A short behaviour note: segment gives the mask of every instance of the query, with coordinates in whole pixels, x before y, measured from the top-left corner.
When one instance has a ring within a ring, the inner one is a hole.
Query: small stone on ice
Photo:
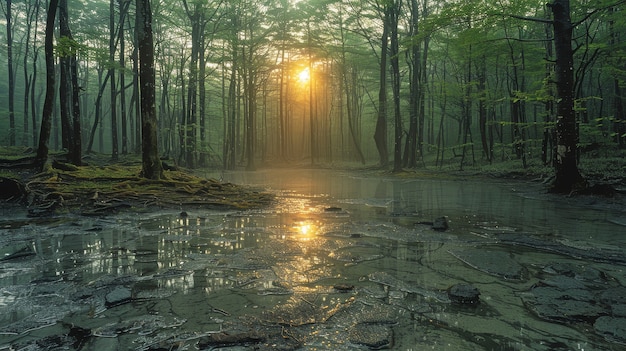
[[[472,285],[468,284],[458,284],[453,286],[448,289],[448,296],[453,303],[468,305],[478,304],[479,300],[480,291]]]
[[[122,286],[119,286],[114,289],[108,293],[106,295],[105,299],[107,307],[111,307],[129,302],[132,297],[132,293],[130,289]]]

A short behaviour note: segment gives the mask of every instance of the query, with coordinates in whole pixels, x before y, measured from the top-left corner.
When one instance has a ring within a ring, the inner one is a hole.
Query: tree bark
[[[162,165],[158,156],[157,124],[155,87],[156,81],[155,75],[154,58],[153,33],[152,28],[152,13],[150,0],[136,0],[137,21],[136,19],[137,41],[139,48],[139,74],[142,128],[142,170],[141,175],[146,178],[157,180],[163,178],[163,172]]]
[[[379,155],[379,165],[385,169],[388,165],[389,161],[387,135],[387,54],[389,38],[388,29],[388,11],[385,11],[383,23],[383,33],[381,39],[381,53],[379,75],[379,87],[378,102],[379,106],[375,131],[374,135],[374,139]]]
[[[80,109],[77,64],[76,55],[76,47],[74,44],[69,24],[69,18],[67,0],[60,0],[59,5],[59,18],[60,36],[65,39],[63,46],[61,58],[61,83],[59,87],[59,94],[62,114],[63,140],[64,145],[68,150],[68,161],[75,165],[82,165],[82,142],[80,116]]]
[[[556,178],[551,190],[556,193],[568,193],[586,186],[586,182],[579,172],[576,155],[578,139],[577,123],[574,111],[574,103],[573,52],[571,45],[573,27],[570,16],[570,0],[556,0],[550,5],[553,15],[553,20],[556,60],[556,86],[558,101],[557,107],[556,136],[555,164]]]
[[[386,6],[389,13],[388,20],[388,24],[390,32],[390,52],[391,60],[392,82],[393,101],[394,111],[394,160],[393,171],[398,172],[402,170],[402,124],[400,104],[400,82],[399,55],[399,41],[398,30],[400,10],[400,2],[395,0]]]
[[[9,89],[8,93],[9,121],[9,144],[12,146],[16,145],[15,113],[14,104],[14,98],[15,86],[13,68],[13,39],[12,34],[13,30],[12,25],[12,0],[6,0],[7,5],[5,15],[6,22],[7,46],[8,79]]]
[[[407,54],[409,63],[409,128],[406,143],[406,148],[404,152],[404,165],[409,168],[415,168],[417,164],[418,123],[418,115],[420,99],[419,99],[421,71],[421,64],[419,43],[412,42],[409,50]],[[409,30],[409,36],[413,37],[417,36],[419,28],[418,29],[419,9],[417,0],[410,0],[411,23]]]
[[[54,41],[54,33],[55,21],[58,4],[58,0],[50,0],[47,15],[44,47],[45,55],[46,77],[46,92],[43,109],[40,135],[38,148],[35,163],[42,171],[44,167],[48,156],[48,145],[51,132],[51,121],[54,109],[55,83]]]
[[[111,140],[112,150],[111,152],[112,160],[118,160],[119,151],[118,136],[117,113],[117,92],[115,80],[115,69],[112,64],[115,60],[115,0],[110,0],[110,6],[109,23],[110,27],[109,40],[109,60],[111,64],[111,68],[109,68],[110,82],[110,93],[111,135],[112,139]]]

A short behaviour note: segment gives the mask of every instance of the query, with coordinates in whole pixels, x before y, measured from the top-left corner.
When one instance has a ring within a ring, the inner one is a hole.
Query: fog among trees
[[[545,1],[319,0],[214,1],[206,0],[117,0],[103,1],[81,0],[2,0],[3,25],[1,53],[7,64],[0,67],[4,79],[0,82],[0,145],[38,148],[44,144],[52,150],[67,150],[73,163],[93,152],[110,155],[113,162],[123,155],[155,152],[143,138],[146,134],[145,116],[156,116],[153,129],[159,156],[181,166],[255,170],[259,167],[289,164],[334,165],[379,165],[392,171],[450,165],[463,167],[514,161],[520,170],[537,164],[555,167],[557,192],[568,192],[582,180],[576,165],[582,153],[609,158],[626,147],[626,121],[623,92],[626,74],[624,1],[608,0],[576,1],[557,0],[546,5]],[[146,44],[146,28],[152,30],[152,44]]]

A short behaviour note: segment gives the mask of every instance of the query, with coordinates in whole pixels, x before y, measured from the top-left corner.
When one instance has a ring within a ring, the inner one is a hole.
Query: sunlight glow
[[[295,231],[300,234],[298,238],[300,240],[308,241],[316,237],[319,228],[318,224],[308,220],[306,221],[300,222],[294,227]]]
[[[309,224],[305,224],[300,226],[300,230],[301,234],[306,236],[309,232],[311,230],[311,226]]]
[[[307,83],[310,79],[310,72],[308,67],[304,69],[298,74],[298,78],[301,83]]]

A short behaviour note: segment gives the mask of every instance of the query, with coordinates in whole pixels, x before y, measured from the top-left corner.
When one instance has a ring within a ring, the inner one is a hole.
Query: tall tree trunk
[[[93,144],[95,137],[96,132],[101,124],[102,106],[101,108],[103,94],[107,84],[108,80],[110,77],[109,73],[107,73],[102,84],[101,84],[96,98],[95,107],[95,113],[94,122],[91,130],[89,139],[88,144],[86,150],[87,154],[92,152]],[[98,74],[100,78],[103,74],[103,70],[99,70]]]
[[[136,22],[137,40],[139,48],[139,74],[140,90],[142,133],[142,176],[149,179],[153,179],[157,180],[163,178],[163,171],[161,162],[158,156],[158,140],[155,87],[156,83],[154,61],[154,53],[152,23],[152,13],[150,0],[136,0],[137,18]]]
[[[556,86],[558,101],[557,107],[555,165],[556,177],[551,190],[556,193],[567,193],[586,186],[586,182],[579,172],[576,155],[577,151],[578,135],[576,117],[574,111],[573,91],[574,87],[573,70],[573,51],[571,45],[573,27],[570,16],[570,0],[556,0],[550,5],[553,15],[553,19],[556,61]]]
[[[119,23],[118,40],[120,47],[118,56],[119,58],[119,67],[120,103],[119,102],[120,107],[121,141],[121,151],[122,155],[128,154],[128,126],[127,115],[125,77],[125,60],[126,54],[124,33],[125,35],[124,24],[130,2],[130,0],[118,0],[119,14]]]
[[[110,97],[111,137],[111,145],[112,149],[111,152],[112,160],[117,160],[119,153],[118,135],[117,114],[117,92],[115,80],[115,69],[112,67],[115,60],[115,0],[110,0],[109,27],[109,61],[111,65],[109,69],[109,75],[111,76],[110,83]]]
[[[45,33],[45,41],[44,45],[45,55],[46,77],[46,92],[42,114],[41,128],[39,142],[35,163],[43,171],[48,155],[48,144],[51,132],[51,123],[54,107],[55,85],[54,40],[54,32],[55,22],[58,4],[58,0],[50,0],[47,15]]]
[[[225,116],[226,122],[223,155],[224,169],[231,170],[235,169],[236,165],[237,139],[236,132],[237,134],[238,95],[238,76],[237,72],[239,63],[239,54],[238,29],[240,25],[238,16],[234,13],[231,19],[232,27],[231,57],[232,57],[229,82],[227,104],[227,115]]]
[[[139,60],[138,45],[136,35],[133,41],[135,41],[132,56],[133,65],[132,66],[133,75],[132,92],[132,97],[131,99],[134,103],[134,114],[135,118],[133,138],[134,142],[134,153],[139,154],[141,150],[141,105],[139,88]],[[174,130],[172,129],[170,133]]]
[[[198,3],[193,4],[193,9],[189,8],[187,1],[183,1],[184,8],[191,23],[191,54],[188,73],[187,102],[185,145],[185,163],[187,167],[196,168],[197,143],[198,117],[197,109],[198,97],[198,66],[201,43],[203,39],[203,27],[201,21],[201,10]]]
[[[12,0],[6,0],[6,11],[5,11],[7,43],[8,83],[9,85],[8,89],[9,127],[9,145],[13,146],[16,145],[15,113],[14,102],[15,87],[13,65],[13,43],[12,12]]]
[[[394,160],[393,171],[398,172],[402,170],[402,124],[400,104],[400,80],[399,57],[399,39],[398,30],[400,10],[400,0],[393,0],[386,6],[389,13],[390,44],[390,48],[392,79],[393,105],[394,109]]]
[[[428,83],[427,66],[430,40],[430,36],[426,35],[423,40],[423,46],[421,56],[420,68],[419,91],[418,97],[419,99],[418,125],[417,146],[417,157],[421,159],[424,163],[425,125],[426,113],[426,88]],[[426,18],[429,14],[428,9],[428,0],[423,0],[422,5],[422,18]]]
[[[357,89],[357,76],[356,67],[352,67],[349,72],[345,72],[344,82],[345,81],[347,119],[350,133],[358,160],[361,164],[365,164],[365,158],[362,151],[359,137],[360,137],[357,127],[358,102]]]
[[[80,108],[76,52],[77,48],[73,40],[69,24],[69,17],[67,0],[60,0],[59,5],[59,17],[60,37],[64,39],[61,50],[61,83],[59,87],[59,94],[61,106],[62,133],[63,137],[63,146],[68,149],[68,160],[75,165],[81,165],[82,161],[82,148],[80,114]]]
[[[479,95],[478,105],[479,127],[482,147],[485,157],[490,164],[492,161],[493,153],[488,142],[487,120],[486,95],[486,76],[487,72],[486,65],[486,58],[484,55],[478,64],[478,88],[480,96]]]
[[[374,140],[376,145],[379,156],[379,165],[384,168],[388,167],[389,160],[387,134],[387,67],[388,45],[389,42],[388,11],[384,10],[383,29],[383,33],[381,39],[381,52],[379,74],[378,112],[374,136]]]
[[[545,124],[542,141],[542,162],[546,165],[553,160],[553,152],[550,151],[553,149],[554,133],[554,128],[548,128],[547,126],[553,123],[554,119],[554,101],[548,98],[544,105],[545,114],[544,122]],[[546,51],[546,58],[551,61],[553,57],[553,41],[549,39],[553,38],[553,26],[547,23],[545,25],[545,31],[547,40],[545,45]],[[552,63],[548,62],[545,66],[545,76],[547,80],[553,75],[553,70],[554,68]],[[548,87],[550,96],[554,94],[552,83]]]
[[[38,9],[39,3],[27,4],[27,18],[24,49],[23,62],[24,95],[23,98],[23,121],[22,144],[24,146],[28,146],[29,140],[29,119],[30,97],[32,87],[35,83],[34,79],[34,75],[29,74],[28,67],[29,56],[31,49],[35,54],[37,50],[33,45],[31,48],[31,33],[35,33],[35,39],[37,31],[31,29],[36,28],[37,21],[36,14],[38,14]]]
[[[421,72],[420,51],[419,43],[413,42],[408,52],[409,70],[409,128],[407,136],[405,153],[404,154],[404,166],[411,168],[416,168],[417,160],[418,125],[419,97]],[[418,32],[418,27],[419,9],[417,0],[411,0],[410,3],[411,18],[409,34],[412,38],[417,36]]]
[[[38,64],[37,65],[38,60],[39,48],[33,50],[34,54],[32,60],[32,72],[30,100],[31,107],[31,117],[32,139],[32,143],[33,147],[36,147],[38,138],[37,125],[37,103],[38,99],[36,99],[35,94],[35,89],[37,80]],[[39,16],[40,4],[37,0],[34,5],[36,9],[33,15],[35,19],[34,27],[38,29],[39,20]],[[38,31],[35,29],[33,42],[37,42],[37,35]]]
[[[205,13],[201,12],[200,19],[201,27],[200,34],[201,32],[199,47],[199,60],[198,85],[199,123],[200,151],[198,163],[202,166],[208,166],[210,148],[208,138],[206,131],[207,118],[206,113],[206,103],[207,98],[206,87],[206,68],[207,64],[206,59],[206,40],[205,35],[206,19]]]
[[[624,97],[622,93],[621,82],[616,73],[613,78],[613,95],[614,121],[613,123],[615,131],[615,140],[620,148],[626,148],[626,115],[623,101]],[[614,20],[611,20],[609,24],[610,36],[610,44],[613,50],[619,50],[620,40],[621,33],[616,33]],[[614,7],[610,11],[617,14],[622,9],[619,7]],[[621,64],[619,69],[623,71],[625,65]]]

